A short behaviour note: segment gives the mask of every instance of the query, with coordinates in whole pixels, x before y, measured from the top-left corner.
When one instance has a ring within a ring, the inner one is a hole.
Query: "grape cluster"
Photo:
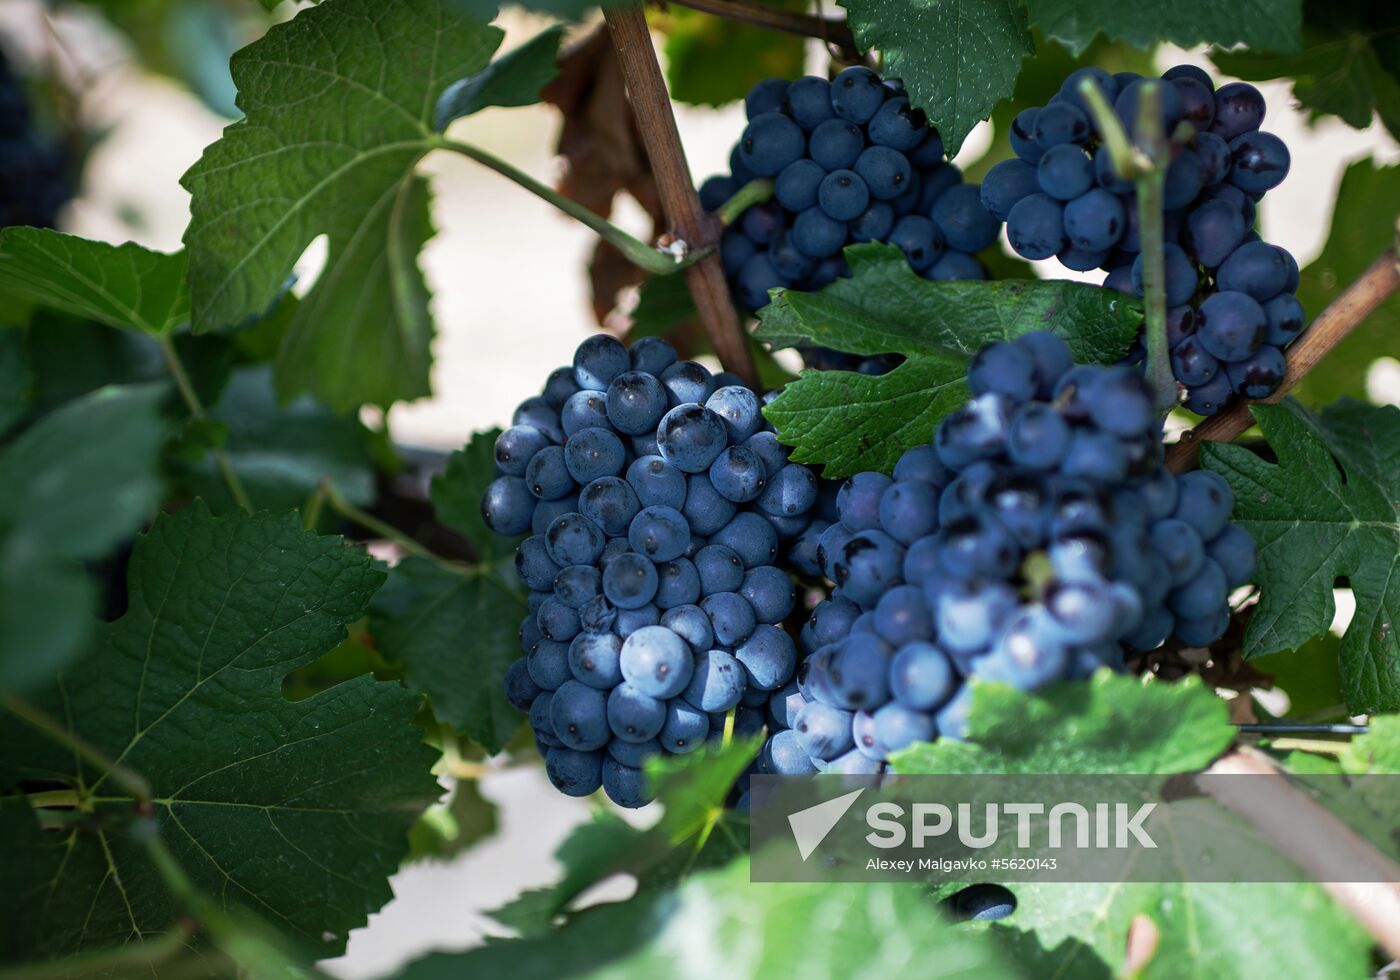
[[[774,199],[749,208],[721,239],[721,257],[738,304],[750,312],[767,304],[770,287],[817,290],[850,271],[841,251],[846,244],[873,241],[898,244],[916,272],[929,279],[982,279],[987,273],[974,255],[994,242],[1001,226],[981,208],[978,186],[962,184],[961,170],[946,161],[942,141],[921,110],[913,109],[898,80],[883,80],[867,67],[843,69],[832,81],[810,75],[793,81],[775,78],[756,84],[744,101],[749,122],[730,157],[731,175],[710,177],[699,189],[703,206],[713,211],[753,178],[773,178]]]
[[[2,51],[0,51],[0,227],[15,225],[51,227],[55,224],[58,212],[73,194],[67,159],[59,146],[35,127],[23,80],[13,73]]]
[[[494,446],[498,475],[483,495],[482,513],[488,526],[504,536],[530,533],[515,553],[516,571],[530,590],[529,613],[519,632],[525,655],[511,665],[504,680],[508,701],[528,716],[550,780],[565,794],[582,796],[602,788],[618,805],[636,807],[648,802],[641,763],[653,753],[688,753],[721,734],[731,708],[740,734],[760,731],[770,693],[791,681],[797,662],[796,644],[781,625],[797,601],[793,581],[778,563],[780,550],[807,530],[819,483],[809,468],[791,462],[761,413],[761,398],[736,380],[685,360],[659,338],[644,339],[628,349],[611,337],[597,334],[580,344],[572,366],[553,371],[541,394],[522,403]]]
[[[1234,498],[1220,476],[1203,470],[1176,477],[1163,468],[1159,426],[1145,382],[1132,367],[1075,366],[1066,344],[1049,333],[1033,333],[982,348],[969,367],[970,402],[942,420],[933,443],[906,451],[890,475],[864,471],[847,480],[837,493],[837,522],[815,521],[793,547],[789,561],[804,574],[826,576],[836,587],[801,630],[802,661],[795,679],[769,700],[770,737],[760,761],[764,770],[781,774],[821,771],[879,772],[887,755],[914,742],[962,736],[970,699],[969,677],[997,680],[1025,690],[1087,675],[1102,665],[1121,670],[1126,652],[1151,650],[1171,636],[1188,645],[1205,645],[1222,636],[1229,622],[1228,592],[1251,576],[1255,556],[1251,536],[1229,521]]]
[[[1253,229],[1258,199],[1282,181],[1289,170],[1290,154],[1280,138],[1258,130],[1266,111],[1263,96],[1251,85],[1233,82],[1216,90],[1205,71],[1183,64],[1163,73],[1160,101],[1168,133],[1187,123],[1193,135],[1177,152],[1165,175],[1165,283],[1174,374],[1187,390],[1186,406],[1201,415],[1213,415],[1234,393],[1257,399],[1275,392],[1285,373],[1283,350],[1304,329],[1304,311],[1294,295],[1300,278],[1295,260],[1286,250],[1263,242]],[[1129,72],[1114,75],[1096,67],[1074,71],[1048,105],[1019,112],[1011,126],[1011,144],[1018,157],[995,165],[981,184],[981,200],[991,216],[1005,221],[1009,244],[1023,257],[1035,260],[1057,256],[1064,266],[1077,271],[1106,270],[1105,286],[1141,296],[1140,234],[1133,181],[1121,179],[1104,151],[1078,85],[1087,77],[1099,85],[1129,132],[1134,133],[1142,76]]]

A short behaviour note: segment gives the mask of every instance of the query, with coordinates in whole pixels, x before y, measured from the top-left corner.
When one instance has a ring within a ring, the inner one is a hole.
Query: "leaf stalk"
[[[192,417],[202,422],[208,418],[206,410],[191,381],[170,335],[161,334],[159,341],[166,365]],[[222,447],[214,446],[211,450],[232,498],[241,509],[250,514],[254,512],[250,497]]]

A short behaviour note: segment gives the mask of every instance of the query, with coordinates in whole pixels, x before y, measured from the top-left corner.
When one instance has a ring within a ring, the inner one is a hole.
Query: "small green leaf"
[[[1062,42],[1078,55],[1101,33],[1110,39],[1123,39],[1139,48],[1149,48],[1165,40],[1187,48],[1201,43],[1226,47],[1238,44],[1271,51],[1294,52],[1301,49],[1302,0],[1257,0],[1251,3],[1221,3],[1216,0],[1179,0],[1158,4],[1128,4],[1107,0],[1026,0],[1030,23]]]
[[[913,106],[923,109],[940,133],[949,155],[955,155],[974,126],[989,115],[996,102],[1011,96],[1023,58],[1034,53],[1024,8],[1018,0],[841,0],[861,49],[878,49],[884,57],[888,76],[902,78]]]
[[[410,851],[406,861],[445,861],[464,852],[496,832],[498,824],[498,808],[481,794],[478,781],[473,779],[458,779],[450,800],[428,808],[409,833]]]
[[[1378,166],[1371,157],[1351,163],[1343,174],[1337,195],[1327,242],[1321,254],[1303,270],[1297,296],[1309,317],[1315,317],[1394,242],[1394,221],[1381,219],[1376,212],[1377,202],[1400,200],[1400,165]],[[1309,405],[1322,405],[1346,396],[1366,398],[1366,371],[1376,359],[1387,356],[1400,358],[1400,296],[1391,296],[1360,323],[1302,378],[1293,393]]]
[[[1064,338],[1080,363],[1112,363],[1123,356],[1141,324],[1140,306],[1109,290],[1067,281],[933,282],[916,277],[897,247],[869,244],[847,249],[853,277],[837,280],[818,293],[783,292],[760,313],[759,338],[780,347],[812,344],[857,354],[901,353],[907,361],[881,378],[845,371],[806,372],[764,410],[798,462],[824,463],[826,477],[840,477],[865,469],[889,471],[905,450],[930,441],[941,418],[967,400],[966,371],[972,355],[985,343],[1046,329]]]
[[[429,771],[436,756],[413,721],[418,699],[398,685],[362,676],[295,704],[282,697],[282,678],[336,646],[384,578],[367,556],[339,539],[303,532],[296,514],[214,517],[199,503],[160,518],[138,542],[130,564],[130,610],[107,629],[101,647],[32,703],[94,749],[143,776],[152,788],[152,814],[162,840],[197,889],[224,910],[260,915],[318,957],[343,952],[347,935],[392,896],[388,881],[407,849],[407,833],[420,811],[440,793]],[[11,795],[22,784],[68,785],[92,812],[46,836],[52,844],[19,857],[32,890],[3,889],[0,900],[11,953],[33,959],[115,947],[160,936],[172,928],[179,908],[142,844],[123,828],[138,811],[109,768],[79,757],[11,714],[0,715],[0,790]]]
[[[747,861],[738,860],[723,868],[697,874],[672,893],[646,892],[629,901],[587,909],[559,931],[537,939],[496,942],[468,953],[435,954],[410,965],[403,975],[408,980],[432,980],[470,976],[510,977],[514,980],[550,980],[564,974],[619,978],[689,976],[788,977],[877,977],[899,980],[934,977],[964,980],[1002,980],[1018,976],[985,934],[952,926],[920,890],[900,884],[751,883]]]
[[[496,477],[494,453],[494,444],[501,430],[493,429],[474,434],[468,444],[451,454],[442,472],[433,477],[430,493],[435,515],[439,521],[466,537],[474,548],[478,561],[485,563],[513,555],[520,538],[504,538],[489,530],[481,515],[482,498],[487,487]]]
[[[406,685],[429,696],[436,716],[472,738],[493,755],[505,747],[525,719],[506,701],[502,685],[506,668],[520,656],[518,634],[527,610],[523,594],[511,575],[509,581],[487,567],[464,573],[451,572],[425,559],[407,558],[392,568],[387,585],[374,598],[370,628],[377,648],[387,657],[404,662]]]
[[[453,121],[491,106],[514,107],[534,104],[540,101],[540,90],[558,75],[557,55],[564,30],[564,25],[554,25],[541,32],[529,41],[491,62],[483,71],[450,85],[438,101],[434,118],[437,131],[444,132]]]
[[[802,74],[804,63],[804,39],[672,5],[663,20],[666,37],[664,50],[669,92],[674,100],[694,104],[717,106],[742,99],[753,85],[769,77],[794,78]],[[802,0],[769,0],[768,6],[801,12],[808,6]]]
[[[1253,535],[1258,549],[1257,581],[1262,595],[1246,629],[1243,652],[1247,659],[1297,647],[1328,629],[1334,616],[1333,587],[1344,576],[1352,590],[1357,606],[1340,648],[1342,691],[1350,714],[1400,709],[1400,643],[1395,624],[1400,597],[1400,408],[1368,406],[1346,399],[1314,415],[1291,398],[1280,405],[1255,404],[1251,409],[1279,462],[1269,463],[1243,447],[1207,442],[1201,449],[1202,465],[1223,475],[1235,493],[1235,520]]]
[[[1100,670],[1090,681],[1060,684],[1035,693],[1023,693],[1001,684],[976,683],[965,741],[941,740],[908,748],[892,757],[892,769],[899,774],[1025,773],[1160,774],[1195,771],[1204,768],[1230,744],[1235,735],[1224,703],[1194,677],[1175,684],[1149,682]]]
[[[427,394],[431,332],[426,289],[415,255],[431,233],[426,183],[412,176],[417,162],[441,140],[433,127],[433,108],[448,84],[484,69],[501,38],[501,30],[455,13],[438,0],[331,0],[304,10],[234,56],[232,70],[245,118],[227,128],[182,180],[193,196],[187,233],[195,326],[202,331],[230,326],[273,307],[295,262],[318,235],[328,237],[326,267],[295,313],[278,365],[279,391],[285,396],[310,389],[335,411],[370,403],[382,405]]]
[[[152,251],[131,242],[116,246],[46,229],[13,226],[0,233],[0,294],[20,297],[35,304],[119,328],[134,330],[153,336],[161,336],[190,321],[190,299],[186,283],[187,259],[183,252],[168,254]]]

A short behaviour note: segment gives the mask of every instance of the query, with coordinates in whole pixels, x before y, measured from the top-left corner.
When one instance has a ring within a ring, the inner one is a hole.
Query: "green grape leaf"
[[[1222,475],[1235,493],[1235,520],[1253,535],[1259,552],[1255,577],[1262,594],[1246,630],[1242,652],[1247,659],[1294,648],[1329,629],[1334,615],[1333,587],[1345,577],[1356,600],[1356,611],[1339,648],[1342,692],[1350,714],[1400,709],[1400,640],[1395,626],[1400,610],[1400,409],[1344,400],[1315,415],[1290,398],[1280,405],[1256,404],[1250,409],[1279,461],[1271,464],[1242,447],[1208,442],[1201,449],[1202,465]]]
[[[1327,631],[1296,648],[1257,659],[1253,665],[1260,671],[1273,677],[1275,687],[1284,691],[1289,697],[1288,715],[1296,717],[1303,717],[1335,707],[1343,702],[1339,659],[1341,637]]]
[[[591,11],[620,5],[625,0],[512,0],[510,7],[525,11],[553,17],[570,22],[580,21]],[[484,23],[494,20],[499,13],[500,5],[499,0],[442,0],[445,6],[454,11]]]
[[[1340,761],[1345,772],[1356,775],[1376,773],[1400,773],[1400,716],[1390,715],[1377,715],[1369,718],[1369,732],[1353,739],[1342,754]]]
[[[1394,216],[1377,213],[1378,202],[1400,202],[1400,164],[1383,167],[1368,158],[1351,163],[1343,174],[1337,195],[1327,242],[1321,254],[1303,270],[1297,295],[1309,317],[1315,317],[1394,242]],[[1400,358],[1400,296],[1391,296],[1359,324],[1301,379],[1293,394],[1310,405],[1324,405],[1345,396],[1365,398],[1367,369],[1376,359],[1387,356]]]
[[[1301,49],[1302,0],[1256,0],[1250,3],[1220,3],[1215,0],[1180,0],[1159,4],[1127,4],[1106,0],[1025,0],[1030,22],[1077,54],[1085,50],[1099,32],[1111,39],[1122,39],[1139,48],[1149,48],[1163,40],[1188,48],[1202,43],[1227,47],[1236,44],[1273,51],[1295,52]]]
[[[1031,975],[1042,977],[1140,977],[1144,980],[1174,980],[1181,977],[1207,977],[1230,980],[1269,976],[1328,977],[1364,976],[1368,972],[1369,938],[1353,919],[1334,904],[1320,886],[1309,883],[1110,883],[1022,883],[1012,886],[1018,906],[1011,916],[991,928],[993,942],[1005,943],[1022,956]],[[1150,919],[1160,938],[1154,954],[1141,971],[1129,971],[1126,960],[1128,931],[1138,915]],[[1217,813],[1211,816],[1213,826],[1235,822],[1229,814]]]
[[[481,72],[453,83],[443,94],[436,105],[434,127],[441,133],[454,121],[488,107],[516,107],[534,104],[540,101],[540,90],[558,75],[557,56],[564,29],[564,25],[553,25],[525,43],[493,61]]]
[[[309,396],[299,396],[283,406],[277,403],[270,366],[260,365],[236,369],[220,399],[209,408],[209,419],[222,428],[224,454],[258,507],[281,511],[301,507],[324,479],[353,504],[364,505],[374,500],[375,492],[369,433],[357,418],[334,414]],[[176,470],[194,494],[205,500],[217,512],[227,512],[235,507],[219,469],[210,455],[203,453],[193,462],[175,461]]]
[[[33,394],[34,378],[27,342],[27,332],[24,328],[0,326],[0,438],[29,412]]]
[[[481,515],[481,502],[486,488],[496,477],[494,453],[494,444],[501,430],[493,429],[474,434],[465,446],[451,454],[442,472],[433,477],[430,492],[434,513],[439,521],[466,537],[473,547],[479,562],[485,563],[512,557],[520,539],[502,537],[488,529]]]
[[[1393,135],[1400,135],[1400,72],[1395,65],[1387,65],[1384,57],[1385,33],[1394,34],[1395,24],[1374,23],[1371,4],[1308,0],[1303,5],[1302,48],[1259,50],[1213,50],[1210,57],[1223,72],[1250,81],[1265,81],[1277,78],[1291,79],[1293,96],[1313,121],[1323,114],[1335,115],[1354,128],[1366,129],[1376,113]]]
[[[0,539],[0,690],[28,688],[44,681],[81,652],[97,626],[97,588],[74,562],[100,558],[134,534],[160,502],[159,454],[168,430],[160,408],[169,388],[161,384],[104,387],[46,415],[0,452]]]
[[[672,5],[667,11],[662,23],[666,37],[664,48],[669,92],[674,100],[693,104],[717,106],[743,99],[753,85],[769,77],[794,78],[802,74],[804,65],[804,39]],[[769,6],[800,12],[808,7],[802,0],[769,0]]]
[[[884,55],[887,74],[903,79],[913,106],[923,109],[940,133],[949,155],[955,155],[973,126],[989,115],[996,102],[1012,95],[1023,57],[1035,53],[1023,5],[1017,0],[841,0],[854,34],[862,49],[876,48]]]
[[[106,629],[100,648],[31,702],[98,752],[144,777],[151,787],[151,809],[160,837],[199,892],[228,911],[259,915],[320,958],[343,952],[347,934],[392,897],[388,879],[407,851],[407,833],[421,810],[441,792],[429,771],[436,757],[413,722],[418,699],[398,685],[362,676],[295,704],[281,695],[282,678],[336,646],[384,578],[366,555],[337,538],[304,532],[296,513],[214,516],[197,501],[178,513],[162,515],[137,543],[130,565],[129,612]],[[134,804],[108,765],[97,765],[11,715],[0,716],[0,787],[11,792],[23,781],[71,786],[92,812],[52,838],[55,846],[26,855],[30,878],[43,884],[25,894],[5,888],[0,913],[31,959],[106,948],[161,935],[173,926],[178,907],[141,843],[121,829]]]
[[[643,876],[650,887],[682,877],[692,869],[727,862],[744,849],[747,826],[745,819],[723,809],[725,798],[760,748],[760,739],[738,739],[716,750],[706,748],[683,755],[647,760],[648,785],[665,812],[649,830],[641,830],[608,813],[577,829],[560,847],[555,855],[565,872],[554,886],[527,892],[490,915],[498,921],[524,934],[542,934],[573,899],[591,886],[618,872]]]
[[[372,601],[370,629],[377,649],[387,657],[404,663],[406,685],[429,696],[436,717],[471,737],[493,755],[505,747],[524,721],[524,716],[506,701],[502,683],[506,668],[521,655],[518,638],[521,621],[528,614],[524,595],[512,572],[507,578],[488,567],[452,572],[426,559],[406,558],[391,569],[388,582]]]
[[[1223,751],[1235,737],[1225,704],[1193,676],[1174,684],[1150,682],[1101,670],[1088,681],[1060,684],[1035,693],[1019,692],[1003,684],[975,683],[965,742],[942,740],[913,746],[891,757],[892,770],[902,774],[926,773],[943,774],[1007,773],[1164,774],[1201,770]]]
[[[415,256],[431,233],[426,182],[413,176],[414,166],[440,139],[433,126],[434,105],[449,84],[484,69],[503,32],[454,12],[438,0],[328,0],[273,28],[234,57],[232,69],[244,118],[229,127],[182,179],[193,198],[187,232],[194,322],[200,331],[226,327],[273,308],[296,261],[318,235],[327,237],[327,265],[294,314],[278,363],[279,391],[284,397],[308,389],[335,411],[427,394],[431,324],[426,287]]]
[[[835,478],[866,469],[889,471],[905,450],[930,441],[941,418],[968,399],[965,377],[970,358],[983,344],[1045,329],[1063,337],[1080,363],[1110,363],[1120,359],[1136,336],[1142,319],[1139,305],[1109,290],[1068,281],[934,282],[917,277],[897,247],[867,243],[846,250],[853,277],[839,279],[818,293],[782,292],[761,312],[757,337],[779,347],[813,344],[856,354],[901,353],[906,362],[881,378],[847,371],[807,371],[764,410],[783,442],[794,447],[794,461],[825,464],[824,476]]]
[[[953,926],[920,890],[900,884],[751,883],[747,860],[737,860],[722,868],[696,874],[672,893],[643,892],[629,901],[598,906],[581,912],[563,928],[541,938],[496,942],[467,953],[437,953],[410,965],[402,976],[410,980],[433,980],[471,976],[507,976],[520,980],[550,980],[563,974],[644,979],[665,976],[821,977],[946,978],[997,980],[1026,975],[1016,972],[985,934]]]
[[[184,252],[169,254],[152,251],[131,242],[116,246],[46,229],[13,226],[0,233],[0,295],[21,298],[34,304],[112,326],[156,336],[164,336],[190,320],[190,300],[186,279],[188,262]]]

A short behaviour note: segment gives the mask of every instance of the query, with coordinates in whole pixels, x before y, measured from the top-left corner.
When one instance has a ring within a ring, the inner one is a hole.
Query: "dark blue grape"
[[[1300,334],[1305,326],[1305,314],[1302,306],[1295,296],[1288,293],[1282,293],[1262,304],[1267,323],[1265,337],[1265,343],[1280,347],[1286,346]]]
[[[772,563],[777,556],[778,544],[776,533],[769,522],[759,515],[749,511],[741,511],[724,527],[711,536],[711,543],[728,547],[739,556],[746,569]]]
[[[731,176],[712,176],[704,181],[699,188],[699,196],[702,207],[707,211],[715,211],[733,196],[740,188],[740,183]]]
[[[481,514],[488,528],[500,535],[513,536],[530,531],[536,500],[524,479],[511,476],[501,476],[489,484],[483,496]]]
[[[980,198],[985,209],[999,221],[1006,221],[1012,207],[1023,198],[1039,191],[1036,167],[1019,158],[1000,161],[988,171],[980,186]]]
[[[1216,277],[1217,285],[1221,291],[1233,291],[1243,293],[1260,302],[1268,300],[1282,292],[1288,279],[1289,269],[1281,249],[1261,241],[1251,241],[1242,245],[1229,256],[1220,267]]]
[[[1197,291],[1199,276],[1197,268],[1180,246],[1169,242],[1163,248],[1166,299],[1168,306],[1177,306],[1187,303]],[[1142,259],[1140,255],[1132,265],[1132,284],[1138,295],[1143,295],[1142,274]]]
[[[1282,382],[1287,367],[1284,355],[1277,347],[1264,345],[1246,359],[1228,363],[1226,369],[1233,390],[1251,399],[1265,398],[1274,393]]]
[[[1254,299],[1242,292],[1226,291],[1210,296],[1201,305],[1198,312],[1198,325],[1196,334],[1205,350],[1222,361],[1242,360],[1256,351],[1263,342],[1266,320],[1263,309]]]
[[[704,473],[727,445],[728,437],[725,421],[712,411],[698,404],[682,404],[670,410],[661,420],[657,434],[658,447],[663,458],[673,466],[686,473]]]
[[[1058,146],[1082,144],[1090,137],[1090,127],[1088,117],[1080,108],[1067,102],[1055,102],[1040,109],[1031,122],[1034,142],[1042,154]],[[1030,159],[1018,150],[1018,154],[1024,159]],[[1013,149],[1016,142],[1013,134]]]
[[[1183,149],[1168,167],[1164,184],[1164,207],[1169,210],[1181,209],[1194,201],[1204,184],[1203,168],[1198,157],[1190,149]]]
[[[1091,159],[1082,148],[1070,143],[1062,143],[1049,148],[1037,164],[1037,179],[1042,192],[1060,201],[1069,201],[1088,191],[1094,185],[1094,169]]]
[[[861,153],[852,169],[864,180],[873,199],[884,201],[893,200],[903,192],[911,181],[913,171],[908,159],[904,154],[886,146],[870,146]]]
[[[1007,918],[1014,912],[1017,904],[1013,893],[1003,886],[989,883],[978,883],[963,889],[947,900],[951,918],[956,922],[969,921],[995,921]]]
[[[871,143],[902,152],[913,151],[923,140],[927,132],[927,119],[922,111],[911,107],[908,99],[901,96],[886,100],[877,110],[865,127]]]
[[[776,625],[759,624],[754,627],[750,635],[736,647],[734,657],[743,667],[748,685],[752,689],[772,691],[787,683],[793,676],[796,664],[797,654],[794,644],[786,632]]]
[[[754,117],[745,129],[739,144],[741,161],[756,176],[776,176],[788,165],[803,156],[806,148],[806,138],[802,130],[794,120],[779,112],[767,112]]]
[[[681,512],[688,522],[693,533],[704,536],[712,534],[724,527],[737,514],[737,505],[717,491],[707,473],[695,473],[687,476],[687,496]]]
[[[745,109],[747,118],[752,119],[756,116],[764,113],[781,111],[789,84],[788,79],[776,78],[769,78],[755,84],[745,97]]]
[[[733,647],[744,641],[753,631],[756,625],[753,609],[743,597],[733,592],[720,592],[708,595],[701,601],[700,607],[710,619],[716,640],[725,646]]]
[[[841,71],[831,83],[830,100],[835,114],[843,120],[862,126],[870,121],[884,102],[886,93],[877,74],[864,66],[851,66]]]
[[[605,334],[597,334],[588,338],[579,345],[574,356],[574,379],[581,389],[605,392],[612,380],[630,368],[630,361],[626,349],[617,339]]]
[[[822,211],[829,217],[837,221],[849,221],[860,215],[871,201],[866,183],[852,170],[835,170],[825,177],[819,189],[818,200]]]
[[[1120,239],[1126,227],[1126,214],[1122,203],[1117,196],[1101,188],[1093,188],[1067,203],[1063,212],[1064,232],[1072,244],[1083,249],[1101,250],[1113,247]]]
[[[775,181],[774,195],[779,204],[789,211],[800,212],[817,204],[819,187],[826,175],[825,168],[810,159],[804,158],[795,161],[784,168]]]
[[[662,626],[645,626],[631,633],[623,643],[620,661],[622,674],[630,685],[643,694],[660,699],[672,698],[679,694],[689,682],[693,672],[693,657],[687,644],[677,634]]]
[[[1034,260],[1049,258],[1061,251],[1065,243],[1063,231],[1063,204],[1044,193],[1035,193],[1024,198],[1012,208],[1006,222],[1007,235],[1012,248],[1023,257]]]
[[[527,425],[538,429],[555,442],[562,442],[567,432],[561,425],[560,412],[541,396],[527,399],[517,408],[512,417],[512,425]]]
[[[1219,371],[1212,379],[1205,384],[1188,389],[1187,397],[1183,404],[1189,410],[1203,416],[1213,415],[1226,403],[1233,394],[1226,371]]]
[[[563,433],[570,437],[583,429],[595,427],[609,429],[610,424],[607,414],[606,396],[604,392],[591,390],[580,390],[568,398],[560,414]]]
[[[549,709],[549,714],[552,733],[567,747],[581,752],[598,749],[606,744],[611,735],[607,717],[607,695],[572,678],[554,692]]]
[[[1208,79],[1204,80],[1193,76],[1178,76],[1167,80],[1172,84],[1181,106],[1182,118],[1198,131],[1207,130],[1214,121],[1215,111],[1215,102],[1212,84]]]
[[[585,486],[579,495],[579,512],[599,527],[609,537],[625,535],[632,520],[640,509],[640,504],[630,485],[616,477],[603,477]]]
[[[659,580],[655,566],[650,560],[641,555],[629,552],[620,555],[605,568],[602,574],[602,586],[605,597],[615,607],[625,610],[642,608],[650,604],[657,591]]]
[[[835,171],[850,168],[866,146],[865,138],[859,126],[843,119],[830,119],[815,128],[810,138],[808,151],[810,159],[827,171]]]
[[[606,401],[609,420],[616,429],[628,435],[639,435],[653,430],[668,406],[667,390],[653,374],[629,370],[613,380],[608,388]]]
[[[1223,198],[1204,203],[1193,209],[1187,220],[1186,246],[1203,266],[1209,269],[1217,268],[1237,249],[1248,230],[1243,214]]]
[[[565,795],[576,797],[590,796],[602,786],[603,753],[596,751],[580,751],[560,746],[550,746],[545,757],[546,774],[553,786]]]
[[[960,184],[949,189],[938,199],[933,208],[932,216],[949,248],[968,253],[978,252],[992,244],[995,240],[999,229],[998,220],[988,213],[981,203],[980,186],[973,184]]]
[[[1215,117],[1209,131],[1228,142],[1244,134],[1258,130],[1265,114],[1265,102],[1263,96],[1254,86],[1241,82],[1222,85],[1215,93]]]
[[[791,241],[800,253],[813,258],[823,258],[836,254],[845,242],[847,231],[845,223],[831,217],[818,205],[801,212],[794,221],[791,233]]]
[[[1206,351],[1197,335],[1192,335],[1185,338],[1172,348],[1171,357],[1174,376],[1182,383],[1190,387],[1200,386],[1208,382],[1218,373],[1220,366],[1219,361],[1211,354]]]
[[[814,76],[805,76],[794,81],[789,85],[785,97],[784,109],[801,128],[809,132],[814,130],[823,122],[832,118],[834,114],[831,101],[831,87],[827,80]]]

